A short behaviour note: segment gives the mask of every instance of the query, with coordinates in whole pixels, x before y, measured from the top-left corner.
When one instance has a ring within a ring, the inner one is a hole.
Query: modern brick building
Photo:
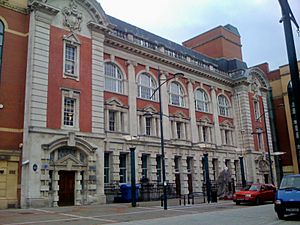
[[[105,14],[99,2],[92,0],[56,0],[40,1],[29,1],[28,11],[29,25],[27,67],[26,81],[21,82],[26,87],[24,114],[21,109],[19,114],[24,116],[22,166],[21,207],[30,207],[73,205],[100,203],[113,200],[116,193],[112,191],[124,183],[130,183],[130,166],[129,147],[135,146],[136,170],[137,182],[146,181],[158,190],[162,183],[162,163],[160,139],[161,135],[159,112],[163,113],[163,126],[165,149],[166,177],[169,185],[176,194],[187,194],[193,192],[202,192],[204,181],[203,173],[208,172],[211,180],[217,182],[219,174],[227,167],[237,184],[241,183],[241,158],[244,165],[246,179],[250,182],[272,182],[266,153],[272,149],[267,101],[267,92],[270,87],[264,72],[259,68],[249,68],[242,60],[240,37],[237,29],[230,25],[221,26],[204,33],[210,40],[205,47],[201,35],[187,41],[180,45]],[[159,84],[158,74],[161,74],[162,109],[159,106],[157,89]],[[205,171],[202,163],[204,154],[208,154],[209,170]],[[136,137],[132,141],[126,137]],[[175,77],[179,73],[185,76]]]
[[[297,158],[297,152],[295,142],[295,137],[297,138],[298,134],[295,136],[294,132],[293,123],[292,113],[293,111],[291,93],[291,78],[289,69],[289,65],[283,65],[278,69],[271,71],[266,70],[266,73],[269,80],[273,95],[273,108],[275,116],[275,121],[278,143],[278,152],[285,153],[279,156],[282,161],[282,169],[284,174],[295,174],[299,173],[299,170]],[[300,64],[298,61],[298,67]]]

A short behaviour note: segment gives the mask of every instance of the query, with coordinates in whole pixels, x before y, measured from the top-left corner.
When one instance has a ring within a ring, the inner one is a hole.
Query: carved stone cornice
[[[41,11],[50,15],[55,15],[60,11],[59,9],[49,5],[41,1],[35,0],[33,1],[29,4],[30,9],[32,10]]]
[[[104,26],[106,25],[96,23],[91,21],[92,22],[90,22],[86,25],[92,30],[100,32],[108,33],[112,31],[112,29],[108,26]]]
[[[0,0],[0,6],[5,7],[5,8],[13,10],[21,13],[25,14],[29,13],[27,11],[27,8],[23,8],[10,3],[8,0]]]

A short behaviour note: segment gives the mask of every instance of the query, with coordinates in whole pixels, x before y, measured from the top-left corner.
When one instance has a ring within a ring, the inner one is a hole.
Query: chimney
[[[240,35],[237,28],[229,24],[223,26],[219,26],[199,35],[181,43],[186,47],[196,51],[213,58],[237,59],[242,60],[242,55]]]

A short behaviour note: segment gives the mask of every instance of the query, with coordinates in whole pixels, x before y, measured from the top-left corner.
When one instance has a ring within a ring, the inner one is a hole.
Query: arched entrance
[[[78,204],[82,204],[84,200],[82,194],[86,192],[86,180],[84,180],[84,174],[87,174],[87,154],[75,147],[64,146],[50,153],[49,169],[49,173],[53,176],[49,178],[52,180],[52,187],[50,187],[53,191],[54,205],[63,206]]]
[[[47,168],[43,168],[42,174],[43,172],[48,181],[49,182],[43,182],[48,185],[48,193],[46,193],[49,199],[49,206],[59,206],[82,205],[88,203],[88,193],[92,198],[96,193],[96,169],[95,150],[97,149],[84,140],[70,135],[70,137],[57,140],[47,145],[43,145],[43,149],[45,150],[45,155],[44,164],[48,165]],[[40,183],[43,183],[42,179]],[[47,187],[45,187],[46,191]]]

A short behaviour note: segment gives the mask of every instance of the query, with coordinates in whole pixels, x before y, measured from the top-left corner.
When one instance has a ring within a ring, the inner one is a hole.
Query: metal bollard
[[[186,204],[186,199],[184,194],[184,207]]]
[[[163,197],[161,197],[161,207],[163,207]]]
[[[190,204],[190,195],[188,193],[188,204]]]
[[[194,195],[192,195],[192,203],[194,206]]]

